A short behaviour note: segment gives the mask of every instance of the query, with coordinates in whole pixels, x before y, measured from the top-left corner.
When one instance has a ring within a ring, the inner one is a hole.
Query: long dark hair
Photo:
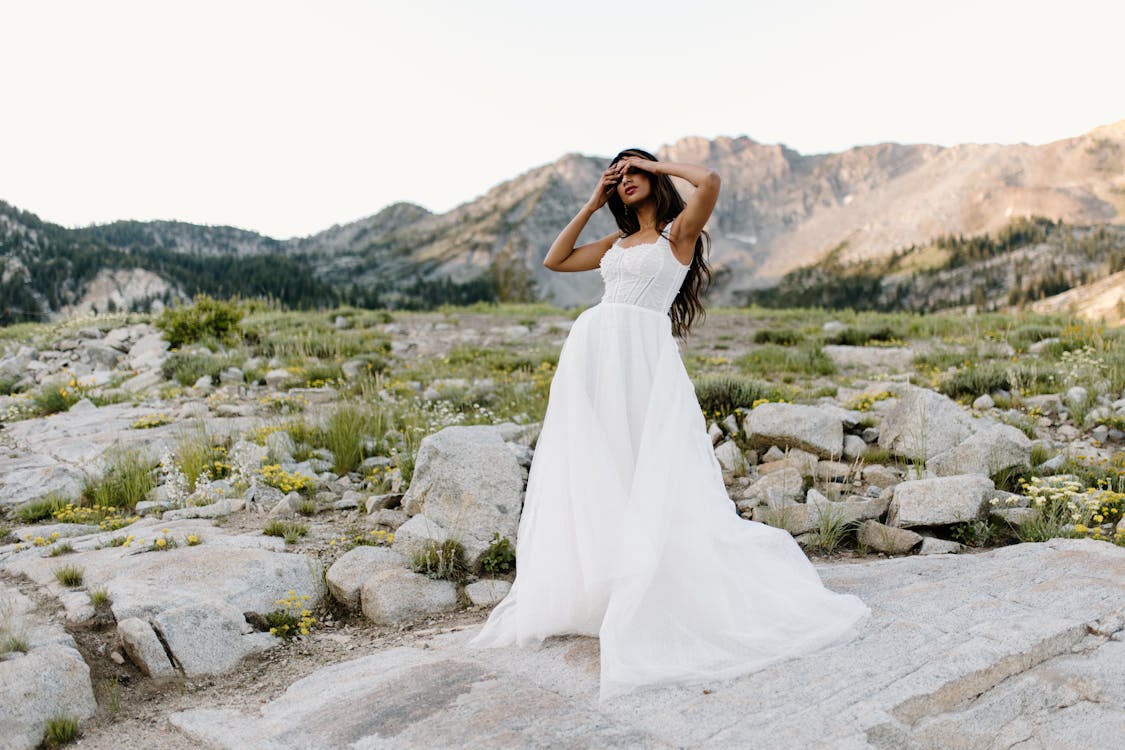
[[[673,335],[685,338],[697,317],[705,320],[706,312],[700,298],[713,282],[711,269],[706,262],[705,255],[709,253],[711,243],[709,234],[704,230],[695,243],[694,252],[690,267],[672,304],[670,312]],[[664,227],[683,211],[686,203],[668,175],[648,173],[652,188],[657,223]],[[640,230],[639,220],[635,211],[627,209],[615,189],[610,195],[607,202],[619,228],[626,237]],[[611,165],[626,157],[638,157],[653,161],[658,161],[655,156],[641,149],[630,148],[622,151],[613,158]]]

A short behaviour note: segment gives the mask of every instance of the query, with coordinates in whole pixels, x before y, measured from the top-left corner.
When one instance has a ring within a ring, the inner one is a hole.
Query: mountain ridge
[[[783,144],[761,143],[748,136],[686,136],[655,150],[659,159],[703,163],[723,175],[723,189],[708,228],[713,242],[709,260],[716,275],[710,303],[731,304],[749,290],[773,285],[788,272],[831,255],[842,263],[876,259],[946,234],[975,235],[998,231],[1014,218],[1038,216],[1074,224],[1122,224],[1125,220],[1125,120],[1096,127],[1085,134],[1040,145],[966,144],[952,145],[879,143],[819,154],[803,154]],[[418,290],[469,285],[489,276],[513,279],[520,293],[565,306],[591,304],[601,291],[601,277],[595,272],[559,274],[542,267],[542,259],[554,238],[585,201],[609,159],[570,151],[552,162],[535,166],[444,213],[435,213],[409,202],[395,202],[368,216],[303,237],[280,240],[247,230],[172,222],[119,221],[67,231],[74,242],[97,245],[132,256],[162,252],[200,258],[279,256],[306,263],[317,283],[355,290],[356,300],[390,299],[403,284],[415,284]],[[589,222],[579,242],[615,231],[609,211],[601,211]],[[0,202],[0,231],[11,231],[15,207]],[[0,248],[7,275],[14,272],[10,255]],[[675,180],[686,195],[691,186]]]

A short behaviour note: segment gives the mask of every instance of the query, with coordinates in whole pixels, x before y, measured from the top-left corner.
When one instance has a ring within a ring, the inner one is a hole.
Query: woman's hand
[[[617,168],[619,177],[630,171],[642,170],[651,174],[657,174],[660,162],[652,161],[644,158],[633,156],[621,158],[612,168]]]
[[[604,171],[592,195],[586,205],[588,210],[592,213],[604,206],[610,196],[616,188],[621,176],[621,171],[618,167],[620,161]]]

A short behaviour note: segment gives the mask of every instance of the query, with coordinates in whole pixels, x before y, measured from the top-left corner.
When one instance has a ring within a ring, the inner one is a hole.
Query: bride
[[[563,345],[529,474],[516,543],[517,574],[511,589],[468,645],[474,648],[534,645],[553,635],[582,634],[599,637],[601,700],[640,688],[728,679],[854,636],[871,612],[859,598],[826,590],[811,563],[787,531],[741,518],[728,496],[694,387],[684,367],[678,343],[704,309],[699,298],[710,272],[703,257],[710,241],[704,229],[720,194],[720,176],[704,166],[659,161],[649,152],[629,148],[613,158],[585,205],[560,233],[543,260],[546,267],[563,273],[599,269],[605,288],[600,302],[578,315]],[[590,218],[607,203],[620,231],[579,247],[574,245]],[[682,177],[695,188],[686,203],[670,179]]]

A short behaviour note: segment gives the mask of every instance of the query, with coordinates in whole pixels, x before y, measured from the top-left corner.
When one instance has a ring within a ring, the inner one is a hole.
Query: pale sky
[[[443,0],[345,1],[0,0],[0,198],[66,227],[124,219],[169,219],[246,228],[279,238],[301,236],[367,216],[396,201],[410,201],[440,213],[473,199],[498,183],[571,152],[607,157],[630,145],[655,150],[684,136],[741,136],[817,154],[871,143],[1048,142],[1125,118],[1122,78],[1125,1],[894,0],[590,1]]]

